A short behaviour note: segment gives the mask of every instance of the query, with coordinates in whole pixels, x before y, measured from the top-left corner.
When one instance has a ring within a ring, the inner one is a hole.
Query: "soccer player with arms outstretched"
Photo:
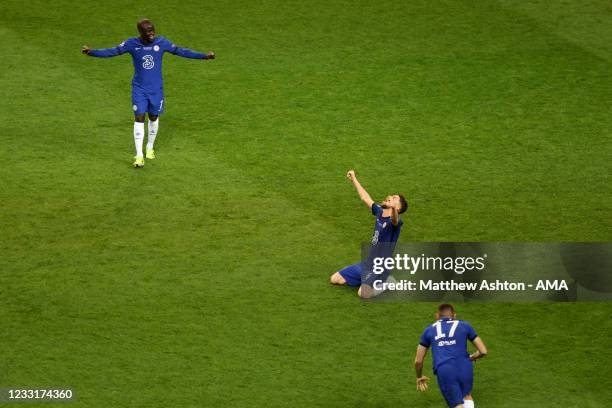
[[[422,375],[423,364],[428,348],[432,348],[433,367],[434,373],[437,377],[439,388],[449,407],[454,408],[474,408],[474,402],[471,394],[473,382],[473,366],[472,362],[486,356],[487,348],[468,322],[456,319],[454,307],[449,304],[441,304],[436,314],[437,321],[426,329],[421,336],[417,348],[415,363],[416,374],[417,378],[416,383],[417,390],[424,392],[428,387],[427,383],[428,377]],[[467,350],[467,340],[473,343],[477,351],[470,355]]]
[[[125,53],[131,53],[134,67],[134,75],[132,81],[132,104],[135,117],[134,128],[134,137],[136,152],[134,167],[139,168],[144,166],[143,147],[145,113],[149,116],[148,129],[148,137],[146,149],[146,159],[155,159],[154,144],[159,124],[158,117],[164,110],[164,100],[162,70],[162,55],[167,52],[181,57],[206,60],[215,58],[214,51],[205,54],[178,47],[162,36],[156,36],[155,28],[151,20],[145,19],[137,22],[137,28],[140,36],[129,39],[115,47],[106,49],[91,49],[87,46],[83,46],[82,53],[94,57],[112,57],[121,55]]]
[[[382,292],[374,289],[374,281],[385,281],[389,275],[387,271],[381,275],[374,274],[371,269],[373,257],[391,257],[403,223],[399,215],[405,212],[408,206],[407,202],[402,195],[389,195],[379,204],[374,202],[366,190],[362,187],[353,170],[347,172],[347,178],[352,182],[363,202],[370,208],[372,213],[376,218],[375,226],[368,258],[365,263],[360,262],[349,266],[331,275],[329,283],[340,285],[359,286],[358,295],[362,298],[370,298]]]

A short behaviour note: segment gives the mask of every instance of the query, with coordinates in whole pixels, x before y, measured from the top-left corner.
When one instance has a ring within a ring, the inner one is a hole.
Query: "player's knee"
[[[346,281],[339,272],[336,272],[330,276],[330,282],[331,284],[342,285],[346,284]]]
[[[374,292],[372,288],[368,285],[363,284],[365,285],[361,285],[358,291],[358,296],[363,299],[368,299],[373,297],[374,296]]]
[[[149,114],[148,116],[149,120],[154,122],[155,121],[158,119],[158,115],[153,115]]]
[[[145,115],[143,114],[141,115],[135,115],[135,121],[137,122],[144,123],[145,119]]]

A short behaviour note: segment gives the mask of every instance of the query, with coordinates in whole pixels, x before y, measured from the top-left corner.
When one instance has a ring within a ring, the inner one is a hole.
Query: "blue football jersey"
[[[454,319],[446,317],[439,320],[427,327],[421,336],[419,342],[423,346],[429,348],[431,345],[434,371],[435,374],[442,364],[449,363],[464,364],[467,360],[469,363],[469,354],[467,348],[467,341],[473,341],[477,336],[476,332],[468,322]]]
[[[152,43],[144,44],[139,37],[131,38],[112,48],[91,50],[89,55],[95,57],[111,57],[129,53],[132,57],[134,69],[134,75],[132,81],[132,86],[140,88],[151,93],[155,93],[163,89],[162,66],[162,56],[167,52],[186,58],[203,59],[207,59],[207,55],[202,53],[195,52],[184,48],[178,47],[162,36],[157,36]]]
[[[392,217],[387,217],[383,216],[383,208],[378,204],[374,203],[371,208],[372,213],[376,218],[373,234],[371,240],[371,245],[367,263],[370,265],[375,257],[391,257],[400,234],[401,228],[403,224],[403,220],[399,220],[397,225],[393,225],[392,221]]]

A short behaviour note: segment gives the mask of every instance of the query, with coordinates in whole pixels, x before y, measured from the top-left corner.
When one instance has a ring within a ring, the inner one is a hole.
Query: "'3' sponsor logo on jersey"
[[[378,243],[380,233],[379,230],[375,230],[375,231],[372,238],[371,243],[372,246],[376,246]]]
[[[144,69],[151,69],[154,67],[154,63],[153,56],[151,55],[146,55],[141,58],[144,60],[144,61],[142,65]]]

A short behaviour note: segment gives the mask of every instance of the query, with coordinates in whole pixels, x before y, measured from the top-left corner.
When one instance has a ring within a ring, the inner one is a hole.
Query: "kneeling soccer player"
[[[140,36],[127,40],[115,47],[106,49],[91,49],[87,46],[83,46],[82,53],[94,57],[113,57],[127,53],[131,54],[134,68],[134,75],[132,81],[132,107],[135,116],[134,129],[134,139],[136,151],[133,164],[136,169],[144,166],[143,147],[145,114],[148,114],[148,139],[146,149],[146,159],[155,159],[154,143],[158,130],[158,117],[164,110],[164,98],[162,74],[162,58],[165,52],[186,58],[206,60],[215,59],[215,55],[212,51],[205,54],[178,47],[167,39],[160,36],[156,37],[155,27],[150,20],[145,19],[138,22],[137,26]]]
[[[417,379],[416,384],[417,390],[424,392],[427,388],[428,377],[422,375],[423,364],[428,348],[432,348],[433,367],[434,373],[437,377],[439,388],[449,407],[454,408],[474,408],[474,402],[471,394],[473,382],[473,361],[483,357],[487,354],[487,348],[468,322],[457,320],[453,306],[449,304],[441,304],[436,314],[437,321],[425,329],[420,338],[415,360],[415,366]],[[467,340],[471,341],[478,350],[470,355],[467,350]]]
[[[374,257],[391,257],[403,223],[399,216],[406,211],[408,205],[403,195],[395,195],[387,196],[380,205],[375,203],[367,192],[361,185],[357,179],[354,171],[350,170],[346,176],[351,180],[361,199],[370,209],[376,220],[368,258],[366,262],[353,264],[331,275],[330,280],[331,284],[354,286],[359,286],[358,295],[362,298],[371,298],[383,292],[374,288],[374,282],[384,282],[390,274],[386,271],[381,274],[375,274],[371,269]]]

